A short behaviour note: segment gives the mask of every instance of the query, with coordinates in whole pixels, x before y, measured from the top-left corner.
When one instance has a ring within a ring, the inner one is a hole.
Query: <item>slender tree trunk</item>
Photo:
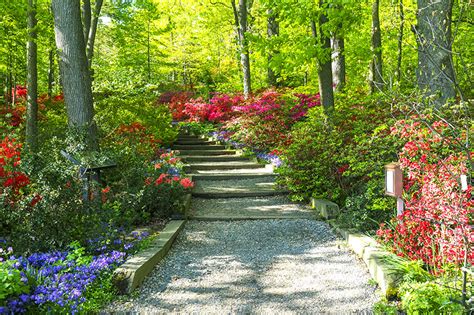
[[[452,57],[452,45],[451,30],[452,12],[453,0],[436,1],[428,0],[418,0],[418,8],[416,32],[418,45],[418,86],[424,93],[426,97],[430,97],[435,96],[432,100],[434,106],[438,107],[445,104],[449,99],[453,99],[456,95],[455,89],[456,81]]]
[[[84,35],[84,42],[87,43],[88,41],[90,31],[91,27],[91,14],[92,16],[91,9],[91,4],[90,0],[82,0],[82,19]]]
[[[399,0],[399,10],[400,22],[397,47],[398,52],[397,59],[397,65],[396,72],[397,82],[400,82],[401,78],[401,74],[402,58],[403,55],[402,46],[404,34],[404,21],[405,23],[404,13],[403,0]]]
[[[12,63],[12,49],[10,44],[9,48],[8,65],[7,84],[6,89],[7,87],[6,105],[10,105],[13,104],[13,97],[12,93],[13,85]]]
[[[279,24],[277,20],[276,21],[277,16],[273,9],[269,9],[267,12],[268,16],[267,21],[267,34],[270,41],[274,37],[279,35]],[[269,52],[267,59],[268,59],[268,63],[267,76],[268,86],[273,87],[277,87],[278,83],[278,76],[273,69],[271,65],[272,60],[275,54],[279,53],[272,48]]]
[[[87,62],[80,8],[80,0],[52,0],[52,7],[54,15],[55,32],[56,44],[59,51],[60,70],[62,79],[63,89],[67,112],[69,128],[74,132],[78,130],[84,132],[85,138],[82,142],[86,150],[98,150],[97,129],[93,119],[94,113],[90,74]]]
[[[37,91],[37,43],[36,45],[37,35],[36,27],[37,23],[36,14],[37,5],[36,0],[28,0],[28,15],[27,19],[28,31],[27,54],[27,106],[26,129],[26,146],[28,151],[32,153],[36,152],[38,147],[38,131],[37,120],[38,114]]]
[[[148,80],[150,83],[151,77],[151,65],[150,48],[150,19],[148,19],[147,37],[147,68]]]
[[[333,81],[336,90],[341,91],[345,88],[345,78],[346,74],[345,63],[345,56],[344,37],[336,32],[331,39],[332,57],[332,69]]]
[[[373,93],[379,90],[382,90],[384,85],[382,67],[382,52],[381,33],[379,15],[379,0],[373,0],[372,11],[372,30],[371,43],[372,57],[370,66],[369,79],[370,92]]]
[[[240,53],[241,49],[240,26],[238,11],[235,1],[236,0],[231,0],[231,3],[233,11],[234,18],[235,36],[235,40],[237,44],[237,48],[235,58],[236,56],[236,64],[237,68],[241,68],[241,62]],[[241,71],[240,73],[241,74],[241,78],[243,81],[243,76]]]
[[[49,98],[51,98],[53,93],[54,75],[54,47],[51,47],[49,50],[49,57],[48,76],[48,94]]]
[[[246,35],[248,28],[248,19],[247,4],[247,0],[239,0],[239,16],[241,49],[240,53],[241,59],[241,63],[243,74],[243,82],[244,94],[245,98],[249,97],[251,93],[251,79],[250,60],[250,56],[249,52],[247,35]]]
[[[97,30],[99,18],[103,3],[103,0],[97,0],[95,1],[94,10],[91,19],[91,24],[88,39],[86,43],[86,52],[89,68],[91,72],[93,79],[92,62],[94,51],[94,47]]]
[[[327,55],[318,58],[318,77],[321,100],[325,113],[330,117],[331,117],[334,110],[334,105],[333,82],[330,53],[331,49],[330,41],[330,37],[323,32],[323,25],[329,21],[325,13],[321,13],[318,20],[318,25],[316,28],[316,24],[313,20],[311,24],[313,35],[318,41],[318,43]],[[324,4],[324,0],[320,0],[318,5],[322,8]]]
[[[240,59],[240,65],[242,70],[243,80],[244,97],[247,98],[251,95],[251,81],[250,60],[250,56],[248,46],[248,40],[246,35],[248,28],[248,9],[251,4],[248,0],[239,0],[238,7],[236,5],[235,0],[231,0],[231,4],[233,9],[234,19],[236,29],[237,33],[237,41],[239,49]]]

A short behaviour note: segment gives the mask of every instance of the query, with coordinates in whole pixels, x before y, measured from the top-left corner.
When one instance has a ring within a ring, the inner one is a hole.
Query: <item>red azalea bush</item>
[[[15,140],[8,137],[5,137],[0,143],[0,195],[4,198],[3,203],[12,205],[22,197],[22,191],[30,182],[29,177],[23,172],[19,168],[21,161],[21,149],[22,145]]]
[[[173,120],[180,121],[185,120],[189,118],[185,112],[185,104],[191,99],[194,94],[193,92],[164,92],[160,97],[157,102],[159,104],[167,104],[169,108],[173,118]]]
[[[116,142],[121,145],[126,145],[135,147],[138,153],[145,155],[149,155],[153,154],[158,150],[159,146],[162,142],[161,139],[157,139],[151,132],[150,133],[144,125],[138,122],[134,122],[130,124],[122,124],[116,131],[117,138]]]
[[[187,117],[187,121],[196,122],[203,122],[208,121],[209,116],[210,112],[210,108],[208,103],[204,102],[202,98],[198,98],[196,99],[192,99],[185,103],[184,106],[184,112],[185,116],[183,117]]]
[[[396,254],[416,260],[423,260],[427,265],[439,270],[446,263],[462,264],[466,253],[469,263],[474,263],[474,252],[470,249],[474,242],[474,232],[471,225],[474,213],[474,203],[472,199],[472,186],[468,185],[465,191],[461,191],[460,178],[461,174],[468,174],[467,164],[468,154],[472,156],[472,152],[466,153],[459,147],[460,137],[453,136],[453,131],[444,121],[437,121],[431,124],[424,124],[422,119],[400,120],[392,129],[392,136],[403,138],[406,142],[399,156],[400,164],[406,175],[404,182],[404,198],[406,202],[406,209],[402,215],[392,221],[392,225],[388,228],[382,224],[377,234],[383,243],[388,244]]]
[[[182,204],[182,196],[187,192],[194,187],[194,184],[189,178],[183,177],[183,167],[184,165],[176,155],[174,151],[160,149],[156,160],[149,164],[144,173],[143,187],[138,195],[141,196],[138,202],[138,209],[141,213],[141,218],[146,220],[152,217],[168,216],[174,212],[181,210]]]
[[[237,112],[234,119],[230,120],[223,128],[234,132],[233,139],[253,148],[265,151],[270,151],[283,146],[287,146],[291,141],[289,134],[289,130],[291,125],[291,120],[288,115],[288,108],[287,104],[280,93],[273,91],[268,91],[247,101],[247,103],[240,106],[235,106],[234,109]]]
[[[12,89],[12,94],[16,92],[16,94],[15,94],[17,99],[19,98],[23,98],[23,99],[27,97],[27,90],[26,86],[17,85],[15,89]]]
[[[233,116],[233,108],[237,106],[243,102],[244,98],[240,95],[230,96],[226,94],[217,94],[212,98],[210,99],[209,104],[209,114],[207,118],[209,122],[219,123],[227,121]]]

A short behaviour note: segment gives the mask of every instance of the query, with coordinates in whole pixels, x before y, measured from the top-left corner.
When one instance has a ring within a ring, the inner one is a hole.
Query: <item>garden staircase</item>
[[[185,172],[196,182],[192,194],[193,198],[190,214],[191,218],[205,220],[236,219],[252,219],[290,217],[301,218],[311,216],[311,211],[299,211],[283,196],[289,194],[286,190],[278,188],[275,183],[275,176],[272,166],[258,163],[255,159],[243,156],[239,151],[217,142],[192,135],[180,134],[172,149],[179,151],[180,158],[186,163]],[[275,197],[285,201],[275,203]]]

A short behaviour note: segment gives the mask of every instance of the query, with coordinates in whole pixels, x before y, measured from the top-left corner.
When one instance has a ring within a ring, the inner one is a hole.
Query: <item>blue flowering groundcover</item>
[[[55,313],[69,313],[73,314],[81,312],[82,304],[86,302],[86,294],[91,285],[109,275],[133,253],[139,242],[149,235],[145,232],[141,233],[133,233],[128,241],[117,239],[104,245],[104,242],[97,240],[89,241],[96,254],[90,255],[86,254],[84,249],[76,243],[71,244],[67,251],[58,251],[46,253],[35,253],[28,256],[16,257],[12,255],[12,248],[4,249],[0,247],[0,299],[0,314],[36,313],[40,312]],[[4,283],[4,279],[14,279],[14,275],[18,275],[18,281]]]

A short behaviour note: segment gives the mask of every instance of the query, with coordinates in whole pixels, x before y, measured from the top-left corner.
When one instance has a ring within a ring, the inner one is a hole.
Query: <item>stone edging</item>
[[[328,222],[335,232],[342,236],[347,243],[350,249],[360,258],[365,262],[372,277],[378,284],[384,296],[388,298],[392,297],[397,294],[399,280],[402,276],[395,272],[390,265],[384,258],[393,254],[384,250],[373,238],[353,230],[346,230],[339,227],[332,221],[328,221]]]
[[[184,220],[170,220],[148,249],[138,253],[126,260],[127,261],[114,271],[113,278],[113,282],[120,294],[130,294],[135,289],[144,281],[145,277],[149,275],[157,263],[158,263],[166,256],[179,233],[184,228],[188,215],[188,211],[190,207],[192,195],[189,193],[184,196]]]
[[[165,227],[159,234],[159,235],[153,242],[150,248],[138,253],[127,260],[127,261],[114,271],[113,278],[114,285],[118,288],[120,294],[129,294],[142,283],[146,276],[151,273],[156,264],[164,258],[170,249],[172,244],[181,230],[182,230],[186,222],[185,220],[171,220]]]

